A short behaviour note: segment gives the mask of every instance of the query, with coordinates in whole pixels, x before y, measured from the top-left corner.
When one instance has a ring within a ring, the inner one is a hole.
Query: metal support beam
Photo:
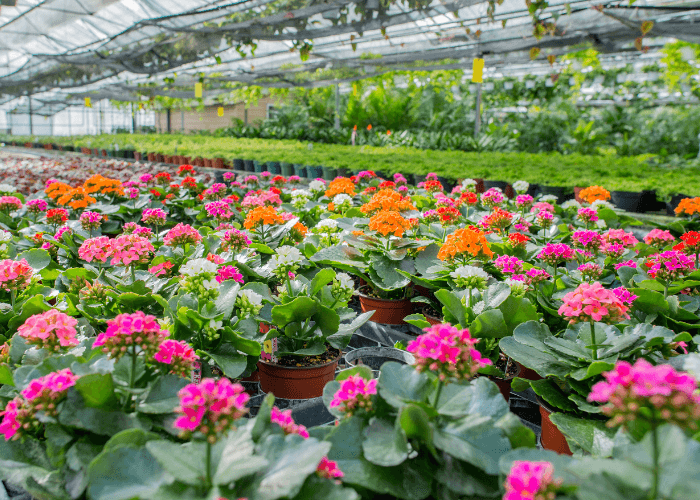
[[[32,115],[33,111],[32,106],[32,99],[30,94],[28,97],[29,118],[30,137],[32,134],[33,136],[33,119]]]
[[[166,111],[166,115],[167,133],[171,134],[170,133],[172,132],[171,123],[171,109],[169,108],[168,107]]]
[[[482,88],[482,83],[477,83],[476,107],[475,118],[475,126],[474,135],[477,139],[480,133],[481,111],[481,104],[482,100],[481,96]]]
[[[340,96],[339,83],[336,83],[335,88],[335,129],[338,130],[340,129]]]

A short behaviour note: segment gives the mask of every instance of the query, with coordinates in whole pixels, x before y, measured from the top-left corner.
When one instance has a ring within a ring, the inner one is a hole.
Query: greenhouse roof
[[[600,4],[586,0],[551,0],[533,19],[524,0],[504,0],[500,3],[480,0],[238,0],[16,0],[16,7],[0,7],[0,105],[29,107],[18,96],[34,95],[31,112],[50,115],[87,96],[133,102],[149,96],[192,97],[192,86],[200,80],[206,83],[205,99],[227,92],[226,83],[235,82],[273,87],[320,86],[335,82],[348,82],[393,69],[448,68],[470,68],[473,57],[485,57],[488,75],[545,73],[550,66],[545,56],[560,56],[587,44],[607,55],[609,61],[659,60],[657,48],[670,38],[700,43],[700,9],[697,2],[654,0]],[[538,38],[532,34],[535,26],[542,32]]]

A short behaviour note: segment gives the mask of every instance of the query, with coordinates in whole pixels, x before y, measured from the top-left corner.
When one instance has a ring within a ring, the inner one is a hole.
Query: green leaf
[[[341,371],[336,377],[336,381],[340,382],[354,375],[359,375],[366,380],[371,380],[374,378],[373,373],[371,369],[365,365],[357,365],[355,367]]]
[[[334,310],[323,305],[319,304],[316,313],[311,318],[320,329],[324,336],[329,336],[337,333],[340,323],[340,319],[338,313]]]
[[[433,391],[433,387],[427,375],[417,372],[413,366],[400,364],[395,362],[387,362],[382,365],[377,386],[381,397],[385,399],[387,403],[397,408],[400,408],[412,401],[421,402],[425,400],[429,394]]]
[[[395,466],[404,462],[408,457],[408,446],[406,436],[397,419],[396,425],[388,420],[383,418],[373,417],[370,421],[364,432],[364,439],[362,446],[365,458],[371,463],[385,467]]]
[[[80,393],[86,406],[98,408],[106,404],[115,399],[113,378],[111,374],[106,374],[92,373],[94,374],[83,375],[76,381],[75,386],[76,390]]]
[[[638,296],[634,303],[634,307],[649,314],[658,313],[663,313],[669,311],[669,307],[668,302],[664,299],[663,294],[655,291],[649,290],[645,288],[634,288],[629,291]]]
[[[404,318],[405,322],[413,325],[421,329],[429,328],[432,325],[428,322],[423,314],[413,314]]]
[[[144,448],[119,447],[97,457],[91,464],[88,470],[88,496],[93,500],[130,500],[136,498],[151,498],[156,491],[163,485],[172,483],[174,479],[163,469],[158,461]]]
[[[219,367],[228,378],[235,378],[239,376],[245,371],[247,364],[247,359],[246,355],[238,353],[233,347],[227,344],[223,344],[216,352],[204,351]]]
[[[12,372],[7,364],[0,364],[0,385],[4,385],[15,386],[14,382]]]
[[[215,302],[215,305],[217,314],[223,314],[224,319],[230,319],[232,315],[238,293],[240,289],[240,285],[232,280],[226,280],[221,285],[219,291],[219,295]]]
[[[501,338],[508,335],[509,331],[505,321],[503,313],[497,309],[490,309],[478,315],[471,324],[469,328],[473,337],[476,338]]]
[[[194,441],[182,444],[161,440],[158,441],[150,441],[145,444],[146,448],[160,465],[169,473],[179,481],[187,484],[196,485],[204,483],[206,475],[205,467],[206,455],[206,443]]]
[[[296,298],[292,301],[284,305],[278,305],[272,308],[272,322],[280,326],[293,322],[301,322],[315,314],[318,309],[318,302],[310,298],[302,296]]]
[[[507,327],[507,333],[511,335],[519,325],[529,321],[535,321],[539,320],[539,315],[535,306],[526,298],[518,298],[510,296],[498,307],[503,314],[503,317]]]
[[[257,472],[264,468],[269,462],[261,456],[254,456],[255,445],[251,436],[251,432],[248,428],[242,427],[231,433],[224,439],[220,440],[212,449],[212,459],[213,483],[217,485],[225,485]]]
[[[611,429],[605,425],[606,421],[578,418],[562,413],[552,413],[549,418],[564,434],[568,441],[573,441],[581,448],[595,456],[608,457],[612,455],[614,443],[615,430]]]
[[[157,378],[149,389],[145,398],[138,407],[139,412],[152,414],[173,413],[175,408],[179,405],[179,401],[178,392],[190,382],[186,379],[174,375],[166,375]]]
[[[51,257],[49,253],[45,250],[41,249],[32,249],[24,252],[18,255],[15,260],[27,259],[26,260],[30,267],[31,266],[34,271],[37,272],[49,266],[51,262]]]
[[[427,443],[432,443],[432,436],[433,430],[430,424],[429,416],[423,408],[415,404],[410,404],[403,407],[399,413],[399,422],[405,434],[408,439],[417,439]]]
[[[530,384],[534,392],[544,400],[549,405],[564,411],[572,411],[576,409],[575,405],[571,402],[551,380],[547,379],[541,379],[543,380],[531,381]]]
[[[112,411],[99,408],[93,408],[86,406],[82,396],[72,387],[68,393],[67,399],[63,403],[62,410],[59,414],[59,422],[65,426],[90,431],[101,436],[111,436],[130,428],[140,428],[148,431],[149,423],[141,420],[137,414],[127,414],[120,411]]]
[[[457,296],[452,292],[446,289],[442,289],[435,292],[435,297],[442,303],[444,307],[457,322],[458,325],[465,328],[468,326],[467,315],[467,308]]]
[[[323,268],[317,273],[311,281],[308,287],[308,295],[311,297],[315,296],[324,286],[332,282],[336,275],[335,271],[329,268]]]
[[[103,452],[108,452],[122,446],[128,446],[136,448],[144,447],[147,442],[154,440],[158,440],[162,439],[160,435],[152,432],[148,432],[141,429],[128,429],[120,432],[111,437],[104,446]]]

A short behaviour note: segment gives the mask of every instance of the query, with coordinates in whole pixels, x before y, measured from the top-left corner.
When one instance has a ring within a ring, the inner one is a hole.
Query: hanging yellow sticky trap
[[[143,110],[144,106],[144,104],[140,102],[138,104],[139,110]]]
[[[219,117],[223,117],[224,115],[224,108],[219,106],[217,112]]]
[[[196,83],[195,86],[195,98],[202,98],[203,94],[203,87],[202,83]]]
[[[92,107],[91,102],[91,98],[87,97],[86,96],[84,100],[85,102],[85,107],[90,108]]]
[[[484,59],[480,58],[476,58],[473,60],[472,77],[472,82],[477,83],[482,83],[483,79]]]
[[[358,96],[358,87],[356,83],[353,83],[353,96],[356,97]]]

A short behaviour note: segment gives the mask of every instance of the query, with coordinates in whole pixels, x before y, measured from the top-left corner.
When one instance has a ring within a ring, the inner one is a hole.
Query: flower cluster
[[[303,259],[303,256],[297,248],[290,246],[280,246],[269,262],[270,269],[279,279],[285,279],[291,273],[295,273],[298,269]]]
[[[170,229],[163,239],[163,243],[167,246],[173,247],[184,246],[187,244],[194,245],[198,244],[202,238],[198,231],[188,224],[179,223],[171,229]]]
[[[700,213],[700,196],[695,198],[686,198],[682,199],[678,205],[674,210],[677,216],[681,215],[690,216]]]
[[[242,385],[230,382],[226,377],[218,380],[206,378],[199,384],[189,384],[179,391],[180,404],[175,410],[180,415],[173,424],[176,429],[180,429],[182,436],[186,438],[197,432],[201,433],[209,443],[213,444],[230,429],[234,427],[237,420],[244,416],[247,411],[245,406],[250,397],[244,390]]]
[[[407,351],[414,355],[416,368],[419,372],[427,370],[436,373],[441,381],[452,379],[467,379],[473,377],[481,367],[492,364],[490,360],[482,357],[480,352],[475,349],[474,345],[478,343],[478,339],[472,338],[468,329],[461,330],[449,324],[439,324],[425,329],[425,334],[419,336],[408,344]]]
[[[502,500],[554,500],[556,496],[556,491],[561,484],[562,480],[554,480],[554,466],[549,462],[514,461],[505,483],[505,494]]]
[[[244,289],[240,291],[236,299],[236,307],[239,309],[241,318],[244,319],[251,317],[257,316],[262,308],[262,301],[263,297],[259,294],[251,290]]]
[[[227,229],[222,238],[220,247],[222,252],[230,251],[234,253],[238,253],[252,243],[245,232],[235,229]]]
[[[57,352],[69,347],[73,347],[79,344],[76,334],[76,330],[77,320],[66,314],[54,309],[31,316],[17,330],[18,335],[26,339],[27,344],[34,345],[47,350]]]
[[[20,291],[26,288],[31,282],[33,271],[25,258],[18,261],[7,259],[0,261],[0,289],[7,291]]]
[[[594,252],[598,250],[604,243],[603,237],[595,231],[589,230],[577,230],[572,235],[572,240],[575,247],[583,248],[588,251]]]
[[[245,283],[242,275],[236,267],[228,265],[229,266],[224,266],[218,269],[216,279],[220,283],[227,280],[232,280],[241,284]]]
[[[604,288],[599,282],[589,283],[584,282],[573,291],[566,294],[563,298],[563,303],[557,312],[572,324],[583,321],[590,321],[610,323],[617,323],[624,319],[629,318],[628,307],[612,290]]]
[[[505,198],[501,191],[495,188],[491,188],[485,192],[481,196],[481,203],[486,207],[492,208],[498,206],[504,202]]]
[[[401,237],[406,230],[410,229],[411,225],[409,221],[402,216],[399,212],[387,210],[381,210],[371,217],[369,223],[369,229],[377,232],[385,237],[391,234],[397,237]]]
[[[494,266],[500,271],[505,274],[518,274],[522,272],[524,262],[518,258],[513,256],[503,255],[495,259]]]
[[[0,196],[0,211],[8,213],[17,210],[21,209],[23,205],[20,199],[14,196]]]
[[[330,182],[327,190],[325,192],[325,196],[331,199],[337,195],[342,193],[352,197],[356,195],[355,189],[355,185],[350,178],[343,177],[339,177]]]
[[[372,409],[372,403],[371,396],[377,393],[376,387],[377,383],[377,379],[368,380],[364,379],[361,375],[357,374],[349,377],[340,382],[340,387],[334,395],[330,403],[330,408],[337,408],[347,416],[351,416],[356,412],[362,410],[369,413]]]
[[[60,208],[51,209],[46,212],[46,219],[49,224],[58,225],[62,224],[68,220],[68,214],[67,210]]]
[[[600,278],[603,273],[603,269],[597,263],[593,262],[589,262],[583,264],[578,267],[578,270],[581,274],[584,279],[588,281],[594,281]]]
[[[309,434],[305,426],[301,425],[295,423],[292,417],[292,410],[290,409],[283,411],[279,410],[276,406],[271,409],[270,418],[271,422],[280,426],[285,434],[297,434],[306,439],[309,438]]]
[[[220,282],[216,279],[218,276],[218,265],[205,258],[198,258],[196,259],[191,259],[180,267],[180,273],[182,277],[180,284],[182,290],[193,295],[202,301],[215,300],[219,295],[219,286]]]
[[[96,230],[100,227],[104,218],[102,214],[95,212],[85,211],[80,215],[79,219],[82,229],[89,232]]]
[[[142,215],[141,221],[147,224],[156,226],[160,226],[166,224],[167,217],[165,211],[159,208],[153,209],[144,209]]]
[[[411,198],[402,196],[399,192],[389,189],[383,189],[376,192],[372,197],[369,202],[363,205],[360,209],[366,215],[370,216],[381,210],[388,210],[398,212],[402,212],[410,210],[416,210],[415,206],[411,203]]]
[[[188,377],[192,370],[197,364],[199,360],[199,356],[195,352],[190,345],[183,341],[178,341],[171,339],[165,339],[158,347],[158,349],[153,356],[154,361],[164,364],[168,366],[169,373],[177,375],[181,377]]]
[[[248,213],[244,222],[244,227],[249,230],[258,228],[258,227],[266,225],[280,224],[284,223],[284,219],[279,215],[274,207],[270,206],[265,206],[263,207],[256,207]]]
[[[136,264],[147,262],[149,257],[150,253],[155,251],[154,247],[146,238],[133,234],[125,234],[119,236],[111,241],[111,265],[118,265],[128,266]]]
[[[344,477],[344,473],[337,467],[337,462],[329,460],[327,457],[323,457],[317,467],[316,473],[320,477],[328,479],[335,479]]]
[[[585,207],[579,209],[577,213],[580,220],[586,224],[593,223],[597,222],[599,219],[598,215],[597,210],[589,207]]]
[[[527,194],[521,194],[516,197],[515,201],[516,207],[522,210],[528,210],[532,206],[534,202],[534,198]]]
[[[170,333],[166,330],[162,330],[154,316],[147,315],[140,311],[130,314],[119,314],[113,319],[107,321],[107,328],[105,332],[98,335],[93,345],[95,347],[102,347],[102,351],[109,354],[111,358],[117,360],[124,356],[131,349],[133,354],[137,354],[136,349],[138,348],[144,353],[146,360],[151,360],[161,344]]]
[[[538,259],[550,265],[555,267],[564,262],[569,262],[575,260],[575,254],[572,248],[563,243],[547,243],[537,256]]]
[[[680,251],[671,250],[656,254],[649,257],[645,263],[648,275],[653,278],[668,282],[678,279],[692,272],[695,266],[693,260]]]
[[[337,273],[331,285],[331,294],[334,299],[341,303],[349,301],[353,294],[355,285],[350,275],[343,273]]]
[[[691,375],[678,372],[668,364],[654,366],[644,359],[638,359],[633,366],[625,361],[618,361],[612,371],[603,373],[605,380],[595,384],[588,397],[589,401],[603,403],[603,413],[612,418],[608,423],[611,428],[640,419],[658,419],[697,431],[700,415],[700,397],[696,381]]]
[[[448,235],[445,242],[441,247],[438,253],[438,258],[444,261],[467,260],[474,258],[492,258],[493,254],[486,239],[485,234],[474,226],[458,229],[453,233]]]
[[[36,214],[44,212],[48,209],[48,204],[46,200],[40,199],[28,200],[26,204],[27,209],[27,213]]]
[[[598,200],[609,200],[611,196],[609,191],[604,188],[600,186],[594,185],[584,189],[579,192],[579,198],[588,203],[591,204]]]
[[[214,218],[219,222],[228,220],[234,215],[231,211],[227,202],[222,200],[218,200],[206,204],[204,207],[209,217]]]
[[[484,228],[493,230],[499,232],[499,233],[507,228],[512,224],[513,214],[497,207],[495,207],[491,213],[485,216],[479,221],[479,225]]]
[[[450,276],[458,287],[466,289],[477,289],[482,290],[486,288],[487,282],[490,276],[483,269],[473,266],[465,265],[456,268],[455,270],[450,273]]]

